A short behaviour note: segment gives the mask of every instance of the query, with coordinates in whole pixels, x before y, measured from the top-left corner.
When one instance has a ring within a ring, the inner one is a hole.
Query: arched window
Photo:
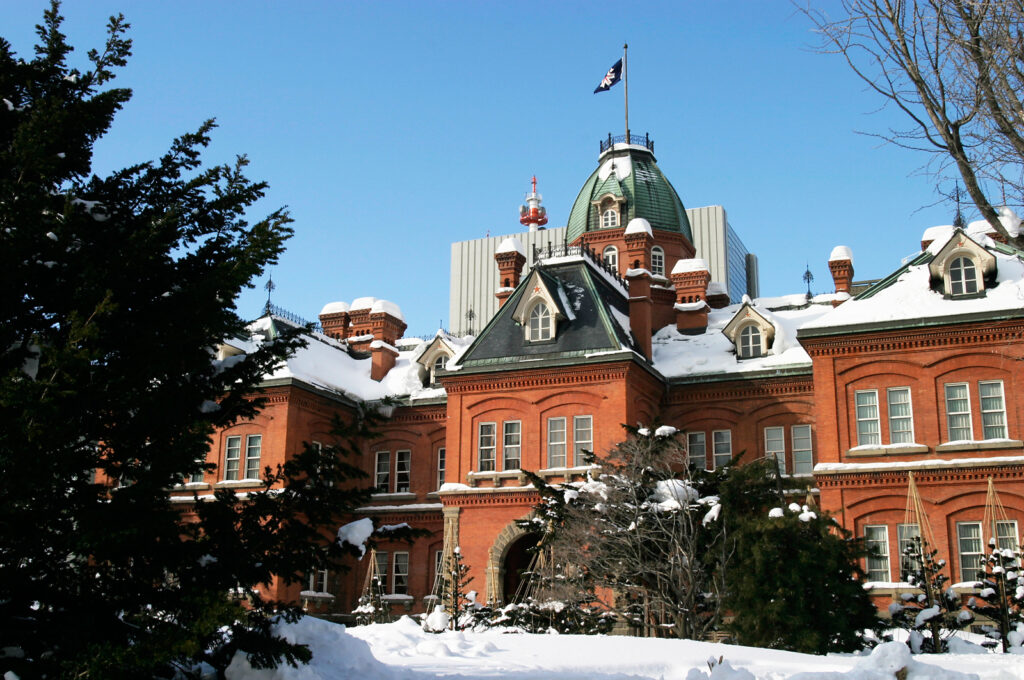
[[[551,325],[552,317],[549,308],[543,301],[536,303],[530,312],[527,330],[527,339],[530,341],[540,341],[552,339],[552,330]]]
[[[949,281],[950,285],[949,294],[953,296],[973,294],[980,290],[977,267],[971,258],[964,256],[953,258],[950,264],[949,271]]]
[[[617,210],[613,208],[608,208],[603,211],[601,224],[602,228],[616,227],[619,226],[619,215]]]
[[[651,273],[658,276],[665,276],[665,258],[663,249],[659,246],[653,246],[651,253]]]
[[[437,384],[438,382],[437,375],[438,371],[444,370],[445,367],[449,358],[446,354],[440,354],[434,361],[431,368],[431,384]]]
[[[617,268],[617,264],[618,252],[616,246],[608,245],[603,252],[603,259],[606,265],[612,268]]]
[[[742,329],[739,336],[738,350],[739,358],[743,359],[760,357],[763,353],[762,344],[762,334],[760,328],[755,324],[749,324]]]

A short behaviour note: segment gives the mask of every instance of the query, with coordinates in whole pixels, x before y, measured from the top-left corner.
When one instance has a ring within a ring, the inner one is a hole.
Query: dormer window
[[[532,308],[529,314],[529,322],[527,326],[527,338],[530,342],[549,340],[553,337],[552,328],[552,315],[550,310],[546,304],[542,301],[538,301]]]
[[[603,250],[603,259],[605,264],[612,269],[617,269],[618,250],[615,246],[609,245]]]
[[[971,258],[964,256],[952,258],[948,272],[948,280],[949,284],[948,291],[951,296],[971,295],[977,293],[981,290],[981,283],[978,273],[978,269]]]
[[[663,277],[665,274],[665,257],[663,249],[659,246],[654,246],[651,251],[651,270],[652,274]]]
[[[616,227],[619,226],[619,212],[614,208],[610,207],[603,210],[602,214],[601,223],[602,228]]]
[[[759,357],[764,354],[762,340],[762,334],[758,325],[752,323],[747,325],[742,328],[739,335],[738,350],[738,356],[742,359],[746,359]]]
[[[928,267],[934,288],[941,286],[942,293],[948,298],[969,297],[984,295],[986,288],[986,280],[994,282],[996,270],[996,260],[995,256],[959,229],[955,229],[944,246],[937,251]]]

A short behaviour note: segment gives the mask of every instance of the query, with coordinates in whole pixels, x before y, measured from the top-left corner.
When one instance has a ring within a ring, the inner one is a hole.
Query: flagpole
[[[624,44],[623,69],[623,76],[625,85],[624,89],[625,95],[625,116],[626,144],[630,144],[630,135],[628,113],[628,72],[627,57],[628,43]]]

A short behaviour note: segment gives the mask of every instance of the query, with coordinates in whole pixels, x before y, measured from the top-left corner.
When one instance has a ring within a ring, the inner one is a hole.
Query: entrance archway
[[[540,534],[527,533],[520,537],[507,548],[502,566],[503,574],[503,599],[505,603],[511,602],[516,596],[523,582],[531,577],[521,572],[529,568],[534,553],[529,550],[536,546],[540,538]]]

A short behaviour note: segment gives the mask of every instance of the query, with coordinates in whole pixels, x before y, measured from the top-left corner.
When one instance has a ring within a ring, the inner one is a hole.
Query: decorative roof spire
[[[531,180],[531,192],[526,195],[526,205],[521,205],[519,210],[520,214],[520,223],[528,227],[530,232],[534,232],[547,223],[546,209],[541,206],[542,197],[536,190],[537,179],[534,175]]]

